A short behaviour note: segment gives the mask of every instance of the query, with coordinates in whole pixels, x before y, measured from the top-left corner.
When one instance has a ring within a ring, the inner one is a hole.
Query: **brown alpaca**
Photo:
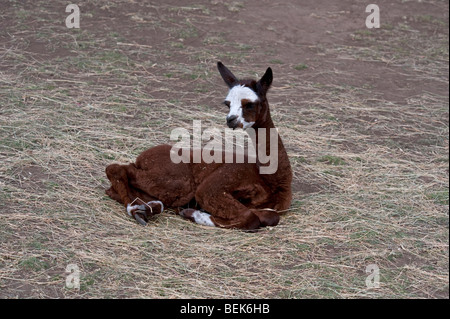
[[[258,155],[255,163],[206,163],[202,160],[198,163],[174,163],[170,156],[172,145],[162,145],[146,150],[137,157],[136,162],[125,165],[111,164],[106,169],[106,174],[112,186],[105,192],[113,199],[125,205],[127,212],[139,222],[145,225],[149,217],[160,212],[166,207],[174,208],[180,215],[197,223],[216,227],[235,228],[250,230],[265,226],[276,226],[279,221],[279,212],[289,208],[292,197],[291,189],[292,173],[288,157],[279,135],[276,139],[278,143],[278,168],[274,174],[261,174],[260,169],[268,165],[261,162]],[[269,153],[270,129],[275,127],[272,121],[266,96],[273,79],[272,71],[269,67],[260,80],[238,80],[222,63],[218,62],[219,72],[230,89],[224,103],[231,109],[227,117],[227,123],[230,128],[255,128],[253,139],[255,149],[261,148]],[[137,203],[137,199],[144,201]]]

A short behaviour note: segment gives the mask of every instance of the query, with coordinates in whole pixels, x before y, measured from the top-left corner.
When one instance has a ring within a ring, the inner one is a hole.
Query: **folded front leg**
[[[229,190],[220,183],[213,175],[200,184],[196,191],[195,198],[200,207],[211,215],[211,220],[217,227],[230,228],[236,228],[248,230],[258,229],[261,225],[260,219],[248,208],[234,198]]]

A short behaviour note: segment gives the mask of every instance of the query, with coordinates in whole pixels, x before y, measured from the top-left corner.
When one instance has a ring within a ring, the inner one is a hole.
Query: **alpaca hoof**
[[[148,225],[147,224],[147,220],[146,216],[142,218],[140,215],[140,213],[135,213],[134,216],[135,220],[140,224],[144,226]]]
[[[148,219],[147,210],[149,210],[146,205],[128,205],[127,208],[127,214],[131,217],[132,217],[140,224],[144,226],[147,225]]]
[[[164,209],[164,204],[160,201],[151,201],[144,204],[138,205],[134,205],[128,204],[127,209],[127,214],[131,217],[133,217],[136,221],[142,225],[147,225],[149,218],[154,215],[162,213]]]

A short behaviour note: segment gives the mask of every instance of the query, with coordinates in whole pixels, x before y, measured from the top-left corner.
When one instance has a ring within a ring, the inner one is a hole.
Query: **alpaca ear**
[[[230,88],[234,86],[238,81],[238,80],[232,73],[229,69],[222,64],[222,62],[218,62],[217,65],[219,71],[222,77],[225,82]]]
[[[259,89],[260,89],[262,94],[266,94],[270,87],[272,83],[273,79],[273,73],[271,68],[269,67],[266,71],[262,78],[258,81],[257,85]]]

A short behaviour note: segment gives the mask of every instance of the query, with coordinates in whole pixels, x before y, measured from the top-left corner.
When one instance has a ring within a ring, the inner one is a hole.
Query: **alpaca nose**
[[[239,116],[233,115],[232,116],[228,116],[227,119],[227,124],[229,128],[231,128],[235,129],[237,126],[237,121],[236,121],[238,117]]]
[[[228,116],[227,119],[227,124],[230,124],[238,118],[238,116],[234,115],[230,116]]]

